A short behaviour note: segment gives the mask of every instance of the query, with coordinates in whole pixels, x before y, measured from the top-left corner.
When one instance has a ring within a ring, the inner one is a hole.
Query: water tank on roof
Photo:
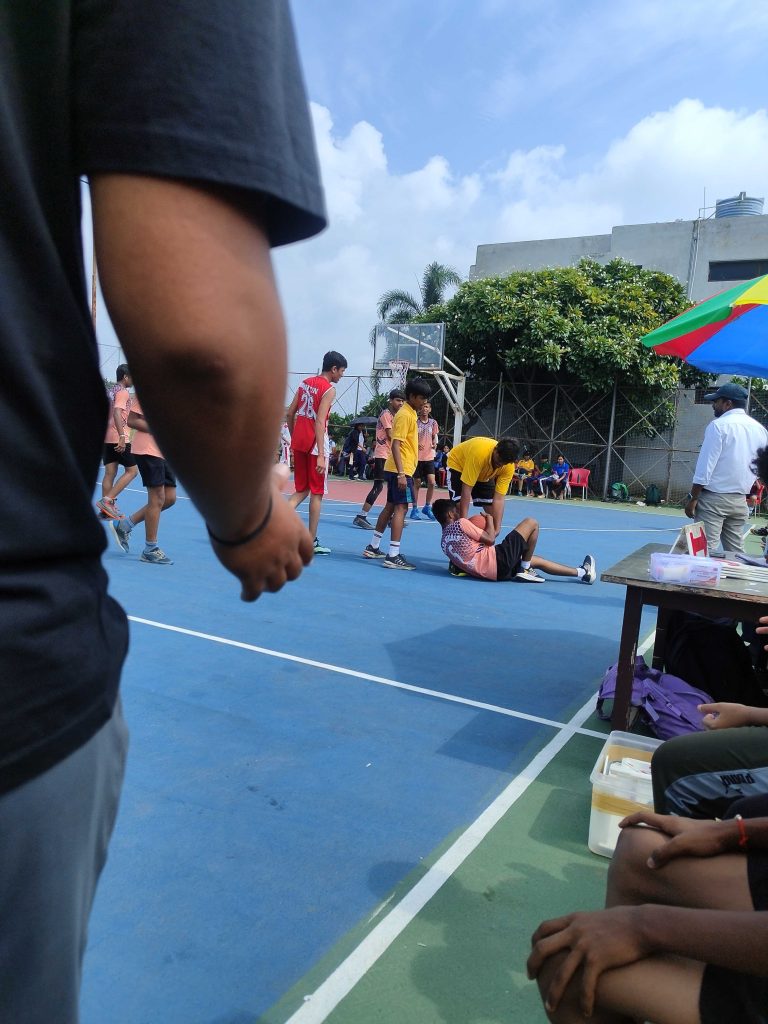
[[[762,215],[764,202],[763,198],[748,197],[744,191],[737,196],[716,201],[715,218]]]

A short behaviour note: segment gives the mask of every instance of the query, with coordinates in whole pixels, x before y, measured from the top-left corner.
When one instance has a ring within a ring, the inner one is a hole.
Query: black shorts
[[[766,1024],[768,1020],[768,978],[744,974],[718,966],[707,965],[703,974],[699,999],[699,1009],[701,1024]]]
[[[132,455],[130,444],[127,444],[123,452],[118,452],[115,444],[104,444],[103,449],[103,463],[105,466],[112,463],[117,463],[126,468],[136,466],[136,458]]]
[[[386,459],[376,457],[374,460],[374,465],[373,480],[384,482],[385,480],[384,466]]]
[[[414,475],[416,478],[422,481],[426,480],[428,476],[435,474],[435,467],[434,460],[426,460],[418,462],[416,471]]]
[[[163,486],[176,488],[177,484],[176,479],[167,462],[159,457],[148,455],[136,455],[135,457],[143,484],[146,488]]]
[[[413,501],[414,490],[413,477],[406,475],[406,485],[405,490],[399,490],[397,483],[397,473],[388,471],[384,471],[384,475],[387,486],[387,495],[386,499],[388,504],[399,505],[407,505]]]
[[[490,505],[493,501],[495,493],[495,485],[494,481],[478,482],[473,487],[471,492],[472,502],[475,506]],[[460,471],[449,467],[446,482],[450,498],[454,501],[460,500],[462,485]]]
[[[495,549],[497,565],[497,581],[507,581],[513,579],[517,574],[525,547],[525,540],[522,535],[513,529],[499,544],[495,545]]]

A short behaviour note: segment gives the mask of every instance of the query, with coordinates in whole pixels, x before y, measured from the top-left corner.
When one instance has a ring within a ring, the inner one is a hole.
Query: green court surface
[[[558,916],[570,909],[593,909],[602,906],[608,861],[591,853],[586,846],[591,791],[588,780],[602,743],[595,737],[574,735],[456,871],[328,1016],[312,1009],[313,998],[304,999],[349,953],[348,945],[361,942],[374,924],[364,925],[262,1018],[263,1024],[324,1019],[333,1024],[526,1024],[546,1022],[535,984],[526,979],[525,960],[531,934],[542,919]],[[409,877],[402,885],[403,895],[417,880]],[[592,718],[586,724],[591,728],[607,728]],[[299,1005],[304,1009],[292,1017]]]

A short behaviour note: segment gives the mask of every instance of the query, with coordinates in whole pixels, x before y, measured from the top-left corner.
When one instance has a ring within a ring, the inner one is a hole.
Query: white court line
[[[436,698],[447,702],[459,704],[558,729],[567,728],[564,723],[447,693],[405,683],[385,677],[346,668],[323,662],[265,648],[255,645],[135,616],[129,614],[128,618],[132,622],[237,648],[355,678],[402,690]],[[577,730],[580,734],[604,738],[604,734],[581,728]]]
[[[321,1024],[355,986],[424,907],[538,777],[575,733],[580,732],[580,724],[592,713],[594,697],[587,702],[526,767],[480,815],[401,900],[312,994],[306,997],[303,1005],[287,1020],[285,1024]]]
[[[311,995],[306,996],[304,1003],[284,1024],[321,1024],[363,977],[467,858],[545,769],[573,735],[587,733],[580,726],[593,711],[593,696],[573,717],[439,859],[403,898]],[[638,649],[638,653],[645,653],[654,642],[655,630]]]
[[[401,900],[382,920],[288,1020],[285,1024],[321,1024],[385,952],[393,942],[469,856],[574,735],[587,735],[605,741],[605,734],[582,728],[583,722],[593,713],[595,696],[591,696],[567,724],[558,723],[387,679],[268,649],[130,615],[132,622],[191,636],[383,684],[556,727],[558,732],[501,793],[478,817]],[[645,653],[654,642],[654,631],[638,649],[639,654]]]

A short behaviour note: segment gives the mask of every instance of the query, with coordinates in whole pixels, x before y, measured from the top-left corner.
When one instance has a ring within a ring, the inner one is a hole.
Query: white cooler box
[[[588,847],[592,852],[602,856],[612,857],[619,835],[619,822],[627,815],[641,809],[653,809],[653,800],[650,773],[650,763],[653,752],[663,741],[620,731],[610,733],[591,774],[592,794]]]

